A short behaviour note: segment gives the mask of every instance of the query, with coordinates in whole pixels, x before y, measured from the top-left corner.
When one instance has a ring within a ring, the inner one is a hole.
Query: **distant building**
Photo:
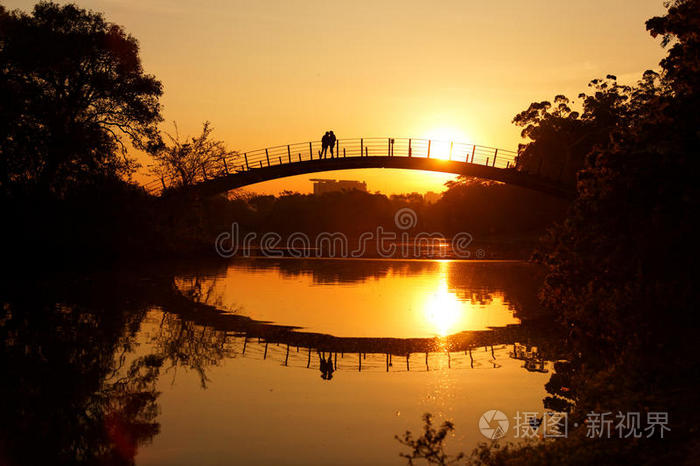
[[[367,187],[366,183],[352,180],[344,180],[324,179],[310,179],[310,181],[314,182],[313,188],[316,195],[330,192],[337,192],[357,190],[363,192],[367,192]]]
[[[442,195],[443,194],[432,192],[433,191],[429,191],[425,193],[423,197],[426,203],[433,204],[439,201]]]

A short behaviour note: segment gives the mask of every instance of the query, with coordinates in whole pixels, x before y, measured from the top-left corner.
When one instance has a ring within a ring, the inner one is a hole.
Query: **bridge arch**
[[[506,183],[538,191],[558,197],[573,198],[575,191],[574,187],[561,182],[516,169],[515,164],[515,152],[502,149],[461,143],[407,138],[361,138],[357,139],[338,140],[332,149],[323,153],[320,141],[316,141],[271,147],[233,155],[222,160],[213,173],[203,173],[203,180],[184,189],[203,195],[213,195],[261,182],[292,176],[329,171],[374,168],[407,169],[457,174]],[[165,180],[159,180],[146,186],[149,191],[160,193],[166,185]]]

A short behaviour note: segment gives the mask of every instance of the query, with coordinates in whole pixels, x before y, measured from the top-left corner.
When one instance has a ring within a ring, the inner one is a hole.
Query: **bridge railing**
[[[501,367],[501,362],[514,356],[509,354],[510,345],[498,344],[486,346],[475,346],[468,349],[433,351],[427,353],[415,352],[406,354],[380,353],[370,352],[348,353],[324,351],[324,355],[333,361],[334,371],[373,372],[420,372],[450,369],[492,369]],[[225,347],[233,357],[244,357],[257,360],[273,361],[283,366],[319,370],[320,366],[318,353],[321,349],[269,342],[241,335],[228,334],[226,340]]]
[[[375,138],[338,139],[332,150],[333,157],[410,157],[454,161],[506,169],[514,167],[517,152],[499,148],[440,140],[404,138]],[[218,162],[216,167],[202,170],[201,182],[223,176],[267,167],[331,158],[330,147],[323,155],[321,141],[306,142],[275,146],[244,152],[236,152]],[[158,194],[172,183],[170,178],[150,181],[144,187],[149,193]]]

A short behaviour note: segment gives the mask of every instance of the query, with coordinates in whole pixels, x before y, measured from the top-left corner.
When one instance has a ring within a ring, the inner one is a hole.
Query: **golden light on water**
[[[434,328],[436,333],[441,336],[445,336],[459,331],[458,325],[463,317],[463,304],[458,299],[456,295],[448,290],[446,279],[444,277],[440,280],[438,288],[432,295],[428,296],[424,307],[426,319]]]
[[[305,265],[306,269],[290,274],[296,267],[282,269],[262,261],[255,261],[255,269],[247,262],[233,263],[222,276],[198,281],[201,287],[208,290],[209,304],[258,320],[299,327],[309,332],[329,334],[338,337],[443,337],[464,331],[474,331],[519,323],[504,289],[488,287],[489,267],[485,264],[448,261],[425,262],[419,269],[413,269],[418,263],[386,262],[390,265],[386,270],[381,261],[374,263],[376,274],[363,277],[354,274],[361,267],[367,267],[366,263],[349,261],[345,265],[349,280],[342,280],[342,276],[323,276],[330,264],[326,261],[312,261]],[[192,277],[183,277],[175,281],[179,289],[188,290],[194,285]],[[507,264],[496,264],[492,267],[512,267]],[[290,267],[297,261],[289,261]]]

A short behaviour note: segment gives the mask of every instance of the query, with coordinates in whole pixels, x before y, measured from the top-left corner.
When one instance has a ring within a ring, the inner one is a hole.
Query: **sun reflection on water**
[[[456,294],[449,291],[446,279],[442,276],[437,289],[433,294],[429,295],[424,307],[427,320],[434,328],[437,334],[441,336],[445,336],[458,331],[457,325],[460,321],[462,317],[464,303],[460,302]]]
[[[465,331],[474,331],[519,323],[514,313],[515,305],[510,301],[495,271],[523,267],[517,264],[473,263],[447,260],[418,262],[351,262],[314,261],[302,262],[290,260],[282,264],[260,260],[255,262],[256,268],[249,262],[236,262],[231,264],[224,275],[214,278],[179,277],[175,282],[186,294],[200,287],[207,304],[257,320],[302,328],[306,331],[345,337],[394,337],[398,338],[445,337]],[[356,274],[357,268],[371,268],[377,273],[368,275]],[[511,282],[509,292],[513,292],[514,286]]]

